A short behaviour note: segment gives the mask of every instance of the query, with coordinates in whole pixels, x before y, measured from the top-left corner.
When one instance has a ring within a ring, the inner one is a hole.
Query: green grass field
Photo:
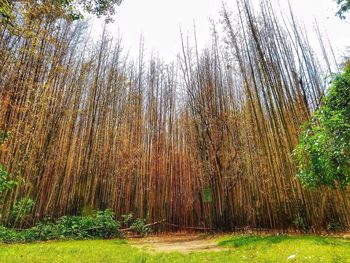
[[[297,237],[279,236],[225,236],[216,239],[222,251],[214,252],[193,252],[189,253],[173,252],[157,252],[151,249],[139,249],[132,246],[128,241],[122,240],[98,240],[76,241],[63,241],[39,243],[10,245],[0,244],[0,263],[11,262],[11,263],[20,262],[85,262],[189,262],[297,262],[350,262],[350,239],[334,238],[328,238],[312,236],[301,236]]]

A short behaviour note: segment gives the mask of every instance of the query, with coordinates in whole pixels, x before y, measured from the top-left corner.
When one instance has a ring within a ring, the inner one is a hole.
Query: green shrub
[[[23,242],[22,237],[19,233],[18,231],[11,229],[5,228],[7,227],[0,226],[0,241],[7,243],[12,243]]]
[[[35,204],[35,202],[30,198],[24,198],[19,201],[15,203],[11,210],[10,217],[10,221],[14,223],[16,223],[20,221],[27,215],[31,212]]]
[[[336,77],[329,91],[324,98],[321,106],[315,113],[311,121],[305,125],[302,132],[297,146],[294,152],[294,154],[299,172],[298,175],[304,185],[311,187],[324,186],[345,188],[350,182],[350,67],[347,67],[344,72]]]
[[[138,234],[144,236],[146,236],[152,232],[152,229],[148,226],[146,224],[146,219],[142,219],[138,218],[134,220],[134,221],[130,227],[130,228]]]
[[[61,218],[57,221],[57,225],[60,231],[62,236],[66,238],[78,239],[93,238],[109,238],[113,237],[118,236],[119,232],[120,223],[115,220],[114,212],[108,209],[104,211],[98,211],[95,215],[87,216],[65,216]]]
[[[16,185],[17,184],[16,181],[10,179],[10,175],[9,174],[3,166],[3,165],[0,164],[0,194],[1,194],[6,191],[9,190],[13,189]],[[0,198],[1,200],[1,196]]]
[[[122,222],[124,226],[129,226],[130,223],[133,218],[133,214],[131,213],[130,213],[126,215],[122,215]]]
[[[97,212],[97,210],[90,206],[86,205],[81,209],[80,215],[81,214],[82,216],[86,216],[93,215]]]
[[[11,133],[0,130],[0,145],[4,144],[11,136]]]
[[[328,223],[327,227],[327,230],[331,231],[338,232],[344,231],[344,226],[337,220],[332,220]]]
[[[296,229],[304,231],[308,230],[307,229],[307,225],[304,219],[299,215],[293,220],[293,224],[296,228]]]
[[[55,222],[41,222],[32,228],[18,231],[0,226],[0,241],[7,243],[16,243],[25,242],[42,241],[62,239],[80,239],[103,238],[111,238],[120,236],[120,223],[115,220],[114,213],[108,209],[104,211],[99,211],[90,216],[66,216],[62,217]]]

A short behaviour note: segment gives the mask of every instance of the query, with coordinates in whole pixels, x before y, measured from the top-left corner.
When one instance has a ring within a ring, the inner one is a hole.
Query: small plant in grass
[[[229,239],[224,240],[218,243],[219,246],[224,246],[243,247],[247,246],[251,247],[255,247],[258,244],[264,243],[267,244],[276,244],[280,243],[289,237],[281,235],[268,236],[264,237],[265,236],[251,235],[246,235],[248,236],[242,235],[237,235],[239,236],[234,236]]]

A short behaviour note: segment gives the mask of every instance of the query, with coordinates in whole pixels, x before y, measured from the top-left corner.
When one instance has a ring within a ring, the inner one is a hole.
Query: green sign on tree
[[[211,188],[204,188],[203,191],[203,202],[206,203],[211,203],[213,199],[212,196],[212,192]]]

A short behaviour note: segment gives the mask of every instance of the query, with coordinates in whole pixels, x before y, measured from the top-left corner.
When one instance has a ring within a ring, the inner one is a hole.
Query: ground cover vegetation
[[[133,243],[138,241],[114,240],[97,240],[53,242],[27,244],[5,245],[0,245],[0,256],[3,263],[50,261],[54,258],[55,262],[95,262],[174,262],[288,262],[320,262],[324,263],[331,262],[348,262],[350,259],[349,247],[350,249],[350,240],[339,238],[307,236],[302,237],[292,236],[228,236],[222,237],[215,242],[219,242],[218,251],[195,251],[190,253],[170,252],[162,252],[152,249],[139,249],[134,247]]]
[[[84,239],[104,239],[119,238],[123,237],[125,230],[133,231],[142,236],[145,236],[151,233],[151,228],[146,224],[145,220],[139,219],[134,219],[130,215],[128,222],[124,221],[117,221],[114,214],[111,210],[107,209],[108,210],[94,212],[89,215],[79,216],[64,216],[54,221],[47,219],[38,223],[32,228],[16,230],[12,228],[0,227],[0,242],[7,243],[25,243],[37,241],[60,240],[71,239],[75,240]],[[122,230],[121,227],[127,227]]]
[[[0,164],[0,223],[9,228],[29,228],[23,232],[12,232],[6,228],[1,228],[4,236],[13,234],[15,240],[26,241],[25,235],[36,229],[50,227],[60,235],[70,220],[76,220],[83,225],[78,235],[69,225],[65,238],[95,236],[105,237],[103,233],[87,230],[88,226],[99,226],[100,215],[107,220],[106,235],[115,236],[108,231],[110,223],[117,231],[121,216],[132,212],[139,229],[151,222],[167,221],[156,226],[156,230],[173,230],[184,227],[218,230],[234,230],[242,227],[308,231],[348,229],[350,225],[349,176],[347,168],[349,163],[348,98],[348,69],[336,78],[328,92],[328,82],[323,76],[331,75],[333,66],[338,64],[330,46],[322,40],[322,33],[318,30],[323,57],[318,57],[309,46],[307,36],[299,27],[293,15],[278,17],[268,0],[261,3],[259,11],[253,10],[248,1],[237,1],[237,15],[223,9],[221,25],[213,25],[212,44],[204,50],[198,50],[195,38],[191,41],[182,36],[182,51],[175,62],[167,63],[156,57],[145,58],[142,41],[138,60],[130,60],[123,52],[122,41],[112,41],[105,29],[98,43],[89,42],[86,23],[55,14],[60,10],[49,4],[35,4],[19,5],[20,13],[14,13],[14,27],[6,23],[0,23]],[[119,221],[113,223],[105,218],[106,209],[113,211]],[[85,218],[84,211],[104,211]],[[219,36],[215,26],[224,26],[225,33]],[[320,187],[310,190],[301,184]],[[319,142],[320,148],[315,149],[314,141]],[[49,216],[51,221],[42,225]],[[300,127],[309,121],[304,130]]]

